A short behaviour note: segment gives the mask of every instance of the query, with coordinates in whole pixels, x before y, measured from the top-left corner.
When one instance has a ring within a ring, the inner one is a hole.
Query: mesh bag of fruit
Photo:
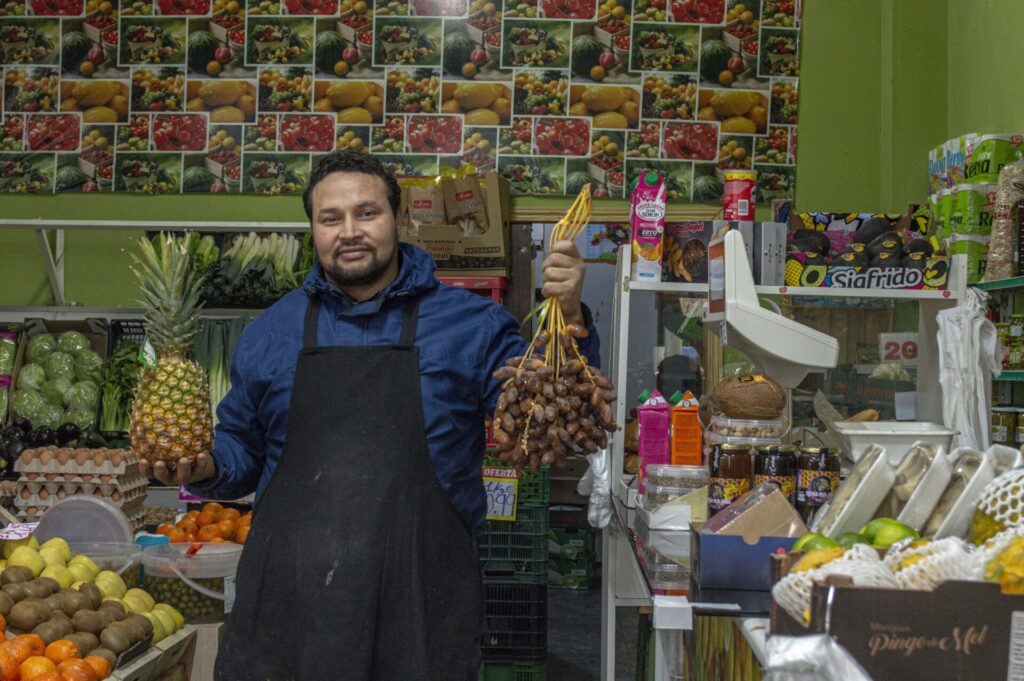
[[[618,430],[609,405],[616,397],[613,384],[596,368],[588,365],[578,348],[577,339],[586,337],[588,331],[580,325],[566,324],[558,299],[550,296],[530,314],[539,316],[538,328],[525,355],[510,359],[492,375],[502,386],[493,420],[494,436],[501,460],[519,466],[529,465],[535,472],[542,463],[565,469],[568,455],[577,451],[594,453],[607,446],[607,433]],[[563,240],[572,240],[588,225],[591,206],[590,187],[586,184],[567,213],[555,226],[550,237],[550,244]]]
[[[973,561],[965,543],[959,538],[951,537],[934,541],[927,539],[908,540],[897,544],[890,548],[883,562],[894,575],[900,589],[929,591],[945,581],[969,579],[973,566]]]

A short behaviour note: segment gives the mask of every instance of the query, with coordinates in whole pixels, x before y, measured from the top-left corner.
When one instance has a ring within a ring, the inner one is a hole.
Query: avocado
[[[920,253],[924,253],[926,258],[931,256],[934,252],[934,249],[931,243],[927,239],[917,238],[910,241],[906,246],[904,250],[905,254]]]
[[[882,234],[893,229],[889,219],[874,217],[864,221],[854,234],[853,239],[855,243],[869,244]]]
[[[831,248],[831,240],[822,232],[804,229],[798,229],[792,233],[790,239],[793,244],[797,246],[799,251],[807,253],[816,253],[820,255],[827,255]]]
[[[882,234],[868,244],[868,252],[873,256],[877,256],[883,252],[898,253],[898,257],[902,257],[902,240],[899,234],[893,230]]]
[[[875,268],[894,268],[899,267],[900,263],[899,256],[889,252],[882,252],[873,258],[870,264],[870,267]]]

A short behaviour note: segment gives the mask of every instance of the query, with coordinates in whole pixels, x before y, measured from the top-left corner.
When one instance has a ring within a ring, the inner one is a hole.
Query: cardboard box
[[[508,275],[508,260],[510,227],[508,223],[510,212],[509,187],[508,182],[494,171],[486,173],[484,185],[485,199],[489,231],[479,236],[466,236],[462,228],[454,225],[430,225],[421,227],[417,234],[402,233],[401,240],[418,246],[431,254],[437,265],[436,276],[453,276],[503,277]]]
[[[549,557],[571,559],[591,558],[594,554],[595,543],[593,534],[588,528],[574,527],[550,527],[548,533],[548,553]]]
[[[707,249],[715,230],[715,223],[711,221],[689,221],[687,222],[666,223],[664,236],[663,281],[690,283],[708,283],[707,260]]]
[[[595,578],[594,564],[591,557],[572,560],[562,558],[553,558],[548,560],[548,585],[552,587],[570,590],[589,590]]]
[[[102,320],[96,319],[81,321],[60,322],[37,319],[29,319],[25,321],[18,343],[18,348],[12,373],[12,387],[24,363],[28,363],[27,352],[27,346],[30,339],[45,333],[50,333],[57,337],[62,333],[69,331],[78,331],[83,333],[89,340],[91,347],[105,361],[107,357],[106,323]],[[8,424],[14,415],[12,404],[13,400],[9,400],[8,414],[0,414],[0,420]],[[98,402],[96,411],[98,417],[100,406]]]
[[[782,537],[753,534],[745,536],[704,532],[704,523],[696,523],[691,526],[691,551],[692,579],[700,590],[724,590],[769,592],[772,584],[770,557],[780,548],[788,551],[796,541],[796,537]]]
[[[928,679],[932,681],[998,681],[1021,678],[1024,662],[1019,653],[1024,633],[1024,596],[1003,595],[998,584],[978,582],[945,582],[932,591],[900,591],[856,587],[841,578],[832,578],[828,583],[816,585],[812,594],[810,632],[829,634],[848,650],[875,681],[905,681],[909,679]]]

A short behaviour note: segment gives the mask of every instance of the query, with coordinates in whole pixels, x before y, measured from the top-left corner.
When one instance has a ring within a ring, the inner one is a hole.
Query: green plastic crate
[[[546,507],[520,506],[517,512],[517,520],[513,522],[501,521],[487,521],[485,532],[479,537],[479,547],[484,579],[492,581],[531,584],[545,584],[547,579],[547,551],[548,513]]]
[[[523,663],[506,664],[484,663],[481,667],[478,681],[547,681],[546,663],[542,662],[536,663]]]

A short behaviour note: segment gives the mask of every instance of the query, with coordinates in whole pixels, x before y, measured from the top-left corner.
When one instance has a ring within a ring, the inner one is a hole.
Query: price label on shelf
[[[38,523],[11,523],[0,531],[0,540],[17,540],[24,539],[30,536],[37,527]]]
[[[884,363],[900,363],[906,366],[916,366],[918,351],[918,333],[881,333],[879,337],[879,362]]]
[[[487,519],[513,522],[516,518],[519,476],[519,470],[512,468],[484,467],[483,472],[483,479],[487,500]]]

